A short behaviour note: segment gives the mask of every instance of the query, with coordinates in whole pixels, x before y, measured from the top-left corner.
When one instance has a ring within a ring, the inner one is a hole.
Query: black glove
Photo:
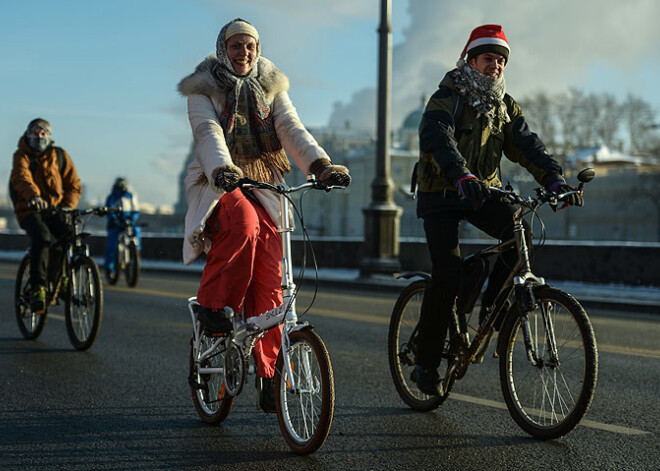
[[[471,201],[476,207],[480,207],[490,196],[490,191],[486,184],[472,174],[469,174],[459,179],[456,185],[461,196]]]
[[[236,189],[238,185],[238,182],[241,177],[235,170],[227,169],[218,171],[218,172],[215,178],[215,182],[216,186],[223,188],[225,192],[230,192]]]
[[[574,193],[561,199],[565,204],[558,209],[563,209],[569,205],[574,206],[583,206],[584,202],[583,198],[581,193]],[[562,181],[557,181],[549,187],[549,190],[557,194],[561,194],[578,190],[574,188]]]
[[[44,210],[44,209],[48,208],[48,204],[44,199],[39,196],[33,196],[29,201],[27,206],[38,211]]]

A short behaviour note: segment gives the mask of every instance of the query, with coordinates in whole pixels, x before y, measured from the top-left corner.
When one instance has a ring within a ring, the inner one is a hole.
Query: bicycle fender
[[[306,322],[302,322],[298,323],[289,330],[289,334],[290,334],[297,331],[308,330],[312,330],[314,329],[313,325],[312,325],[305,321]]]

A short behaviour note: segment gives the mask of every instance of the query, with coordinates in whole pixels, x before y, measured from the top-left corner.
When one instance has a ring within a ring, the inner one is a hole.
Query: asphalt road
[[[197,275],[143,273],[136,289],[127,288],[122,279],[117,287],[105,287],[105,311],[99,338],[89,352],[75,352],[68,342],[61,308],[54,308],[38,341],[22,340],[13,313],[14,263],[0,263],[0,372],[0,469],[31,470],[303,469],[319,470],[450,469],[490,469],[635,470],[660,468],[658,389],[660,385],[660,318],[656,315],[590,309],[600,349],[600,375],[594,403],[582,424],[564,438],[542,443],[527,436],[511,419],[501,397],[497,360],[487,357],[483,364],[472,366],[454,388],[449,400],[436,411],[422,414],[411,410],[400,400],[390,378],[386,353],[387,321],[397,293],[321,289],[308,318],[329,348],[335,373],[336,401],[334,421],[326,444],[312,456],[300,457],[290,452],[278,428],[276,416],[256,410],[252,378],[222,426],[207,426],[197,418],[186,380],[190,330],[185,298],[196,293]],[[303,289],[297,306],[302,313],[311,298],[309,289]]]

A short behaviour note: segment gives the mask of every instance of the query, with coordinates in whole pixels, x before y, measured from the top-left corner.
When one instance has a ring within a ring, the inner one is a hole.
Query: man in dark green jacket
[[[540,184],[559,193],[571,190],[563,178],[561,167],[547,152],[541,140],[529,130],[520,106],[507,94],[503,74],[511,50],[500,25],[483,25],[473,30],[455,70],[448,72],[427,105],[420,124],[420,160],[417,166],[418,200],[417,213],[422,218],[432,263],[432,280],[425,294],[421,314],[415,375],[419,389],[426,394],[443,395],[442,384],[437,371],[451,314],[458,289],[461,261],[458,234],[460,221],[466,220],[492,237],[505,240],[513,236],[512,218],[514,207],[495,198],[489,199],[489,186],[501,187],[498,172],[502,155],[526,168]],[[482,309],[491,304],[506,278],[507,268],[515,264],[516,254],[509,251],[498,258],[482,300]],[[582,205],[581,197],[575,194],[570,197],[569,204]],[[531,232],[527,230],[529,246]]]

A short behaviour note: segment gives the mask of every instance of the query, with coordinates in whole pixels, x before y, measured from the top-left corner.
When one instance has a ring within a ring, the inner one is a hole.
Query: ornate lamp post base
[[[399,235],[400,231],[399,224],[402,209],[394,204],[382,203],[384,204],[373,204],[363,210],[365,221],[365,243],[363,251],[363,258],[360,265],[360,277],[367,277],[377,274],[385,274],[390,275],[400,270],[399,251]]]

